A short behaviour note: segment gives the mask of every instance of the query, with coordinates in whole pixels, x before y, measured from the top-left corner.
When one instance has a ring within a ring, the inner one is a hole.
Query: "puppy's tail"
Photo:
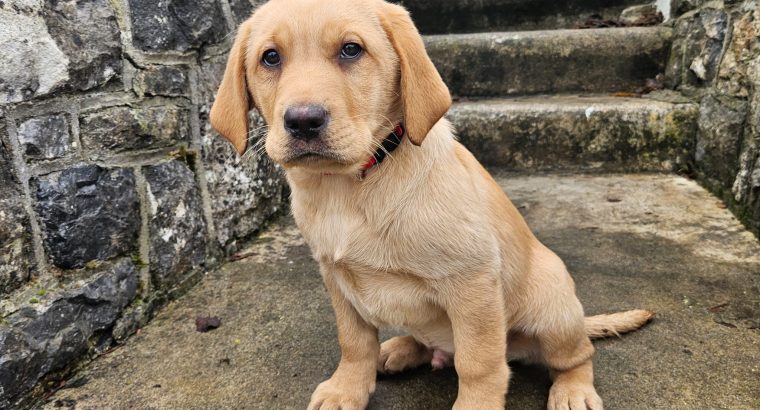
[[[628,311],[610,314],[597,315],[585,318],[585,329],[588,336],[592,339],[596,339],[615,336],[636,330],[652,320],[656,313],[648,310],[631,310]]]

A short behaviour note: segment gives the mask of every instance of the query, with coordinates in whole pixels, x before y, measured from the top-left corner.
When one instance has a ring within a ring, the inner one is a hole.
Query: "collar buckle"
[[[401,143],[406,130],[401,123],[396,126],[391,134],[382,142],[381,147],[376,150],[375,152],[368,160],[362,168],[359,178],[361,181],[365,178],[368,171],[383,162],[387,156],[397,148]]]
[[[377,150],[367,161],[362,168],[361,173],[358,178],[362,180],[366,177],[369,170],[379,165],[383,162],[388,155],[401,145],[401,140],[406,132],[404,128],[404,124],[398,124],[391,134],[385,139]]]

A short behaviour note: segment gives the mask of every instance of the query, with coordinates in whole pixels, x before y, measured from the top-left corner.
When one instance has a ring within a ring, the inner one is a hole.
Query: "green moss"
[[[43,297],[47,294],[47,290],[43,288],[42,288],[38,290],[37,295],[41,297]]]
[[[140,268],[144,267],[148,265],[145,261],[142,260],[140,255],[138,254],[140,253],[134,253],[130,255],[130,257],[133,263],[139,268]]]
[[[737,202],[734,197],[730,187],[724,187],[719,182],[708,177],[701,173],[697,172],[696,177],[697,181],[705,188],[724,202],[728,208],[747,229],[760,239],[760,230],[753,219],[749,208],[749,204]]]
[[[38,298],[34,297],[32,297],[29,301],[29,303],[33,304],[37,304],[41,301]]]
[[[185,146],[181,146],[180,148],[174,151],[169,154],[170,158],[183,160],[188,166],[193,173],[196,173],[195,163],[195,159],[198,155],[197,151],[190,149]]]
[[[696,141],[696,113],[691,110],[676,110],[672,112],[664,118],[664,128],[665,132],[661,135],[662,140],[661,144],[666,147],[667,155],[673,163],[675,172],[682,174],[690,173],[694,161]]]

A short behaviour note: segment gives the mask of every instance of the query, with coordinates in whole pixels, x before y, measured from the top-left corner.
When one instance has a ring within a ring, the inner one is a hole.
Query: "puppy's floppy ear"
[[[400,89],[402,101],[404,105],[404,122],[409,140],[416,145],[420,145],[433,126],[443,117],[450,107],[452,102],[448,89],[434,65],[427,54],[423,41],[408,12],[402,7],[388,3],[382,2],[379,14],[380,21],[399,58],[400,64]]]
[[[223,136],[231,142],[239,154],[243,154],[247,148],[248,132],[248,113],[252,107],[253,103],[247,88],[245,63],[247,46],[251,33],[251,26],[250,22],[244,22],[240,27],[235,41],[230,52],[225,72],[213,105],[210,112],[210,121],[213,127]]]

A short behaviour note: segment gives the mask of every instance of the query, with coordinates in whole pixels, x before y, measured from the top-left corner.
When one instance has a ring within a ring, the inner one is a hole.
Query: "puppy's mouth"
[[[284,162],[287,164],[298,165],[315,164],[322,163],[326,161],[333,162],[342,162],[340,157],[334,154],[321,152],[303,152],[301,153],[293,153],[289,155],[286,158]]]
[[[283,161],[284,165],[293,166],[316,167],[332,164],[346,165],[347,161],[344,157],[336,153],[330,149],[323,146],[313,147],[307,147],[301,146],[299,147],[290,147]]]

